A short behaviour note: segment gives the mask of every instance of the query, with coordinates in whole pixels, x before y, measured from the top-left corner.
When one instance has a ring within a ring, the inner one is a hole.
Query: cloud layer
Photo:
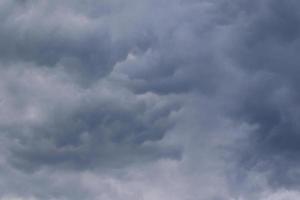
[[[299,159],[300,145],[298,73],[299,28],[300,18],[298,11],[300,4],[295,0],[287,1],[273,0],[255,1],[235,0],[173,0],[130,0],[125,2],[118,0],[88,1],[70,0],[1,0],[0,5],[0,193],[0,200],[67,200],[71,199],[108,200],[160,200],[164,199],[185,200],[276,200],[297,199],[299,195]]]

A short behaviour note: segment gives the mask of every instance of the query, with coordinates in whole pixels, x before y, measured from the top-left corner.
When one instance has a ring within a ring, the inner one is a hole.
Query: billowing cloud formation
[[[73,0],[50,1],[40,0],[1,0],[0,5],[0,150],[0,199],[61,200],[69,199],[112,200],[140,199],[149,200],[171,199],[178,200],[248,200],[252,199],[269,200],[298,199],[299,193],[299,114],[298,69],[299,31],[300,16],[297,11],[300,5],[297,1],[267,0],[263,1],[227,0],[176,0],[172,1],[156,0],[103,1],[89,0],[85,1]]]

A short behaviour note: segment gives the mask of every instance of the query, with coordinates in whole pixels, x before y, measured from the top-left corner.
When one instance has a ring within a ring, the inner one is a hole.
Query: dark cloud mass
[[[293,200],[300,198],[300,125],[299,80],[300,18],[298,1],[259,0],[128,0],[85,0],[0,0],[0,200],[75,200],[79,199],[98,200],[254,200]]]

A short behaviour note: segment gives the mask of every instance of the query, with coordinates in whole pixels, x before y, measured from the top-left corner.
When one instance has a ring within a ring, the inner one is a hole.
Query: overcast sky
[[[0,200],[296,200],[300,197],[300,0],[90,0],[0,0]]]

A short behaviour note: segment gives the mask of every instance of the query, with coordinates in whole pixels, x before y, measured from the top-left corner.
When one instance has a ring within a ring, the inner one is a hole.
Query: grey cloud
[[[236,89],[236,95],[233,96],[232,114],[235,119],[240,122],[246,122],[257,128],[249,139],[250,146],[245,149],[241,155],[241,166],[245,167],[247,172],[250,168],[261,172],[266,172],[271,185],[276,187],[294,188],[298,188],[299,182],[297,181],[299,175],[296,169],[299,167],[299,162],[296,157],[299,152],[299,131],[298,122],[299,118],[298,113],[299,105],[298,101],[299,97],[298,86],[298,66],[299,60],[296,54],[298,50],[298,25],[299,17],[296,10],[299,6],[297,1],[284,2],[278,1],[266,1],[262,2],[253,2],[257,5],[256,9],[245,14],[243,20],[232,29],[236,37],[233,44],[227,47],[228,53],[231,57],[236,67],[243,72],[245,78]]]
[[[7,107],[6,111],[15,114],[13,121],[5,120],[4,112],[1,126],[2,136],[12,141],[6,145],[12,154],[8,159],[10,163],[21,169],[29,170],[45,166],[61,166],[70,167],[74,169],[79,168],[117,167],[133,161],[152,159],[162,156],[178,156],[177,150],[165,149],[150,143],[162,139],[167,131],[172,126],[172,122],[169,118],[170,114],[178,108],[177,103],[157,102],[154,95],[144,95],[138,99],[129,91],[121,89],[106,82],[101,82],[97,87],[83,90],[67,82],[63,82],[58,78],[50,78],[48,73],[39,72],[31,73],[26,70],[15,81],[13,76],[9,77],[11,82],[8,88],[4,87],[2,107]],[[107,87],[111,87],[111,91],[105,91]],[[19,107],[13,111],[15,106]]]
[[[0,116],[1,148],[0,164],[1,170],[0,193],[3,198],[10,195],[14,197],[44,199],[182,199],[186,200],[239,199],[280,199],[297,196],[299,187],[298,157],[299,150],[299,116],[298,67],[299,3],[295,1],[258,1],[232,0],[208,1],[180,0],[170,1],[148,0],[123,2],[118,0],[106,1],[42,1],[4,1],[0,2],[0,64]],[[7,181],[10,175],[14,180]]]
[[[82,10],[79,8],[81,4],[77,2],[66,1],[52,2],[39,1],[34,3],[31,1],[24,2],[16,1],[3,1],[3,9],[6,14],[1,21],[1,61],[9,63],[19,61],[31,62],[41,66],[65,68],[68,72],[73,73],[83,83],[103,77],[112,70],[114,65],[119,61],[123,60],[131,49],[135,48],[140,49],[147,48],[149,37],[145,36],[131,40],[125,31],[122,39],[115,35],[114,31],[124,31],[115,28],[116,22],[114,15],[120,8],[122,12],[123,6],[116,9],[113,2],[106,2],[98,3],[93,1],[89,1],[90,6],[84,5]],[[93,14],[95,8],[99,8],[97,15]]]
[[[130,58],[117,64],[114,70],[118,73],[125,74],[129,77],[125,82],[135,89],[139,93],[147,91],[151,91],[162,94],[179,93],[186,93],[194,90],[210,94],[216,91],[220,83],[230,78],[226,64],[222,59],[223,53],[219,50],[221,41],[215,38],[223,33],[223,26],[226,20],[231,21],[232,15],[224,15],[222,20],[215,14],[220,10],[215,10],[214,4],[204,4],[207,2],[195,2],[179,5],[183,7],[178,8],[178,5],[170,8],[170,12],[165,14],[166,21],[171,20],[170,25],[154,27],[153,31],[157,41],[146,52],[132,52]],[[208,7],[204,10],[202,7]],[[163,29],[167,33],[162,32]],[[176,24],[173,24],[175,19]]]

